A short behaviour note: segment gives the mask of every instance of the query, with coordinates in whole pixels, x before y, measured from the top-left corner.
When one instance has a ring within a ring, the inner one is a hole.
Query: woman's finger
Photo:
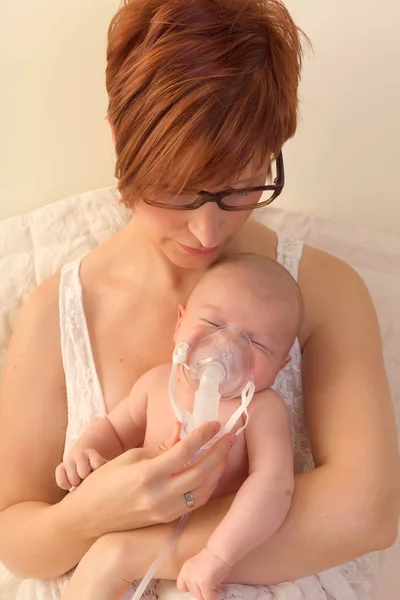
[[[202,506],[207,503],[207,502],[215,491],[219,483],[219,481],[225,469],[225,462],[222,460],[212,472],[206,482],[202,485],[195,489],[195,494],[197,498],[197,507]]]
[[[159,442],[157,446],[153,447],[147,447],[142,449],[146,456],[142,458],[151,459],[163,454],[172,448],[176,444],[180,441],[180,437],[181,423],[178,421],[176,421],[173,431],[170,437],[165,441]]]
[[[179,473],[189,463],[193,460],[196,454],[202,447],[206,443],[213,438],[220,428],[220,422],[210,422],[202,425],[189,434],[183,439],[171,447],[166,447],[164,452],[157,457],[158,465],[165,473]]]
[[[207,503],[218,484],[219,480],[223,473],[225,466],[224,461],[221,461],[219,465],[214,469],[209,478],[204,484],[180,494],[181,501],[175,507],[175,511],[171,519],[172,521],[186,513],[192,512]],[[194,506],[188,507],[185,496],[185,494],[190,491],[194,502]]]
[[[224,436],[219,440],[198,459],[195,463],[178,473],[171,482],[171,492],[176,495],[180,495],[192,490],[197,487],[201,486],[209,480],[213,472],[221,463],[224,465],[229,452],[236,441],[236,436]]]

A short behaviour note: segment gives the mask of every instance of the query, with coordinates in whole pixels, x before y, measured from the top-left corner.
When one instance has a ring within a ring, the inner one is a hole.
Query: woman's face
[[[177,211],[160,208],[148,205],[141,201],[135,206],[136,220],[142,230],[147,236],[165,255],[177,267],[199,269],[205,268],[217,258],[226,244],[249,218],[251,211],[228,212],[221,210],[215,203],[208,203],[195,210],[187,211]]]
[[[140,201],[135,205],[136,222],[147,236],[165,255],[170,261],[178,267],[195,269],[202,269],[214,262],[225,246],[235,235],[250,216],[253,211],[227,211],[220,209],[216,203],[210,202],[194,210],[178,211],[155,207]],[[263,185],[267,175],[267,167],[261,172],[254,175],[248,173],[242,175],[241,180],[246,181],[246,185],[228,185],[221,189],[226,189],[230,187],[241,187]]]

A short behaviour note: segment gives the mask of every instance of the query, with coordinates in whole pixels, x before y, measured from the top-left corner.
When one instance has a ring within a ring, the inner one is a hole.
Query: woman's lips
[[[188,246],[185,245],[178,242],[177,242],[181,249],[185,251],[187,253],[193,255],[198,255],[203,256],[210,255],[214,253],[218,250],[219,246],[218,246],[211,248],[196,248]]]

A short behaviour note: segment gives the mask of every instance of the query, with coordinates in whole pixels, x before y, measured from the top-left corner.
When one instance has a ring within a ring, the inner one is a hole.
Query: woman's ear
[[[109,115],[107,115],[107,120],[109,124],[111,130],[112,140],[114,147],[116,144],[116,142],[114,128],[113,124],[111,122]]]
[[[179,305],[178,308],[178,317],[175,328],[174,335],[174,342],[176,342],[176,340],[180,325],[185,314],[186,310],[185,306],[181,305]]]
[[[282,363],[280,367],[280,370],[284,369],[291,360],[291,356],[289,355],[288,354]]]

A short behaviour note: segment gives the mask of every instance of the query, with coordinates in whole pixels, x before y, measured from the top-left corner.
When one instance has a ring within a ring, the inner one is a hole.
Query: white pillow
[[[107,239],[130,219],[130,213],[119,202],[118,195],[115,189],[109,188],[67,198],[24,215],[0,221],[0,376],[7,346],[21,307],[33,289],[50,276],[60,270],[64,264],[83,255]]]
[[[105,240],[129,220],[130,212],[120,203],[118,194],[114,188],[107,188],[70,197],[21,216],[0,221],[0,370],[6,349],[20,309],[30,292],[39,284],[62,267],[67,262],[81,256]],[[284,211],[274,207],[269,207],[253,214],[262,222],[289,237],[295,238],[328,251],[351,264],[363,277],[371,293],[379,316],[387,369],[400,430],[400,236],[355,227],[302,214]]]
[[[20,309],[30,292],[41,282],[60,269],[67,262],[81,256],[105,240],[130,219],[130,212],[120,204],[117,192],[112,187],[71,197],[49,205],[25,215],[5,220],[0,223],[0,374],[7,346]],[[373,298],[380,322],[385,358],[396,414],[398,429],[400,435],[400,237],[376,231],[363,229],[302,214],[284,211],[274,207],[269,207],[254,214],[260,221],[289,237],[303,240],[307,243],[328,251],[351,264],[363,277]],[[400,589],[396,566],[400,559],[400,548],[390,553],[385,567],[388,571],[385,577],[381,577],[376,593],[377,600],[394,600],[397,596],[395,591]]]
[[[288,237],[304,240],[306,244],[320,248],[336,256],[350,264],[362,277],[368,287],[378,314],[382,337],[386,367],[389,379],[393,401],[395,408],[398,430],[400,438],[400,236],[356,227],[347,224],[334,222],[309,215],[285,211],[273,207],[269,207],[257,215],[259,221]]]

